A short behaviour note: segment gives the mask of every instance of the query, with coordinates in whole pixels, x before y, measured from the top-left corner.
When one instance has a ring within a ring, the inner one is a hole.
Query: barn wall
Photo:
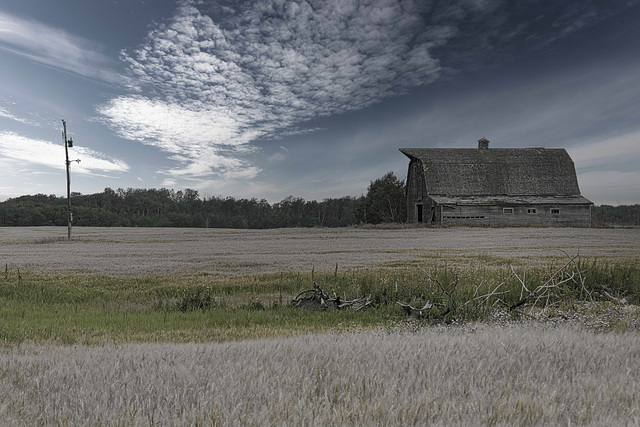
[[[422,171],[422,161],[415,159],[410,161],[408,170],[406,187],[407,197],[407,219],[409,223],[413,223],[418,222],[418,210],[417,205],[423,205],[423,222],[424,220],[424,216],[428,215],[429,207],[425,206],[427,203],[424,199],[426,196],[426,187],[424,181],[424,175]]]
[[[589,205],[533,205],[511,206],[450,206],[444,205],[438,211],[437,221],[443,225],[460,224],[491,225],[512,226],[539,225],[581,227],[589,227],[591,222],[591,209]],[[504,213],[503,208],[512,208],[514,213]],[[552,209],[559,209],[559,213],[552,213]],[[535,209],[535,214],[530,210]]]

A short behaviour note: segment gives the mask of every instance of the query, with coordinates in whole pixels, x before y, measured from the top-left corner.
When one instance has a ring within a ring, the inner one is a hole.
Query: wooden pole
[[[67,135],[66,124],[65,120],[62,120],[64,132],[64,139],[66,162],[67,189],[67,209],[68,231],[68,240],[71,240],[71,220],[70,197],[70,164],[68,150],[68,144]]]

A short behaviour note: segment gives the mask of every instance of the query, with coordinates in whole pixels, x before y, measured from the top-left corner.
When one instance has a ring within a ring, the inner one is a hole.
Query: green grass
[[[28,341],[43,341],[66,344],[95,344],[133,342],[218,342],[261,338],[290,336],[307,333],[321,333],[348,325],[354,325],[367,329],[379,327],[385,321],[370,313],[304,311],[291,307],[283,307],[255,310],[247,308],[225,309],[216,308],[204,311],[185,312],[175,311],[164,312],[143,310],[95,310],[62,305],[40,306],[28,311],[14,303],[3,305],[3,320],[0,326],[0,340],[6,344]]]
[[[434,309],[425,316],[430,321],[459,322],[487,320],[498,310],[514,305],[526,295],[521,282],[530,290],[553,279],[557,282],[573,274],[576,279],[560,285],[542,299],[531,298],[522,308],[545,309],[545,313],[560,313],[580,302],[609,301],[614,297],[636,305],[640,300],[640,262],[577,261],[558,274],[559,265],[528,268],[492,265],[483,267],[450,268],[445,265],[428,270],[410,264],[404,268],[350,271],[342,273],[281,273],[223,277],[202,275],[129,278],[69,273],[38,273],[6,267],[0,275],[0,342],[8,344],[27,341],[63,343],[150,342],[224,341],[266,337],[289,336],[313,332],[324,332],[345,326],[369,329],[388,326],[407,319],[397,301],[420,307],[427,301],[435,303]],[[290,301],[299,292],[312,288],[313,279],[330,295],[335,294],[345,300],[371,295],[374,307],[357,313],[346,311],[317,312],[300,310],[290,305]],[[517,317],[522,311],[509,310],[511,316]],[[499,293],[483,298],[497,288]],[[584,278],[584,286],[579,285],[578,277]]]

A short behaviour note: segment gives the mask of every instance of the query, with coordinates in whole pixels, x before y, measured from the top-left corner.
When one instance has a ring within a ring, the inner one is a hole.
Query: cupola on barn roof
[[[478,148],[481,149],[488,149],[489,147],[489,142],[490,142],[487,138],[483,137],[478,140]]]
[[[445,203],[450,206],[475,205],[535,205],[544,202],[548,204],[591,206],[592,203],[580,194],[574,163],[564,148],[489,148],[489,140],[485,137],[478,139],[478,148],[403,148],[399,150],[410,159],[407,181],[407,190],[409,218],[415,207],[410,205],[428,205],[432,208],[439,203]],[[529,207],[528,212],[538,212],[537,208]],[[538,220],[540,216],[527,218]]]

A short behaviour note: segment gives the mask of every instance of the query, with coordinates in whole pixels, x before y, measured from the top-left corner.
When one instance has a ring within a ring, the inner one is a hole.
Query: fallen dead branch
[[[455,309],[456,302],[454,295],[455,290],[459,282],[458,273],[453,271],[454,279],[445,285],[436,277],[431,276],[429,272],[423,270],[430,282],[431,283],[435,283],[440,291],[440,298],[445,302],[439,302],[427,301],[423,307],[419,309],[407,304],[397,302],[411,318],[420,319],[424,318],[428,313],[430,317],[445,318],[443,317]],[[438,306],[442,308],[441,311],[433,316],[431,316],[431,310],[434,306]]]
[[[432,319],[441,319],[449,313],[459,313],[457,309],[473,310],[473,306],[483,305],[487,309],[491,310],[497,307],[503,307],[510,313],[527,316],[531,316],[535,309],[543,309],[557,304],[569,295],[575,295],[579,294],[579,298],[593,302],[592,290],[587,289],[585,271],[581,270],[581,265],[578,260],[580,255],[571,256],[564,251],[559,250],[567,256],[567,261],[557,269],[541,280],[537,278],[533,280],[528,276],[529,268],[520,271],[511,266],[508,276],[498,283],[488,283],[482,282],[475,287],[472,298],[466,297],[466,301],[460,301],[463,297],[455,292],[459,282],[458,273],[452,272],[453,277],[448,283],[427,271],[423,270],[432,286],[429,292],[431,296],[423,308],[417,308],[405,303],[397,302],[405,311],[409,317],[420,319],[428,315]],[[600,293],[610,300],[619,303],[626,300],[614,296],[605,289],[598,289]],[[516,300],[511,299],[518,289],[520,294]],[[431,311],[435,306],[440,307],[440,311]],[[486,290],[483,294],[481,289]]]
[[[298,308],[314,310],[335,310],[350,309],[353,311],[359,311],[371,305],[371,295],[350,300],[343,301],[334,293],[332,297],[325,293],[315,281],[313,281],[313,289],[307,290],[300,293],[291,301]]]
[[[429,301],[427,301],[423,308],[418,309],[408,304],[404,304],[400,302],[396,302],[404,309],[408,316],[417,319],[422,319],[426,312],[430,311],[434,304]]]
[[[440,316],[443,317],[454,309],[455,304],[455,300],[453,294],[459,282],[458,273],[456,272],[452,272],[454,276],[454,280],[447,284],[446,286],[435,277],[435,278],[431,276],[427,271],[426,273],[430,281],[437,283],[442,295],[446,296],[446,302],[444,306],[444,310],[440,314]]]
[[[503,306],[511,312],[529,316],[534,307],[545,308],[554,304],[561,300],[563,293],[568,290],[579,291],[581,299],[586,296],[593,303],[592,292],[586,288],[586,278],[580,269],[578,261],[579,255],[571,256],[563,250],[558,250],[566,255],[568,261],[550,275],[547,280],[535,287],[527,284],[527,267],[520,273],[512,266],[509,276],[505,280],[491,288],[487,293],[477,296],[480,286],[476,288],[475,297],[466,302],[465,306],[477,301],[481,301],[494,306],[498,304]],[[507,303],[502,297],[510,291],[499,291],[512,278],[516,279],[520,287],[520,298],[514,303]],[[524,311],[525,307],[530,307],[529,313]]]

